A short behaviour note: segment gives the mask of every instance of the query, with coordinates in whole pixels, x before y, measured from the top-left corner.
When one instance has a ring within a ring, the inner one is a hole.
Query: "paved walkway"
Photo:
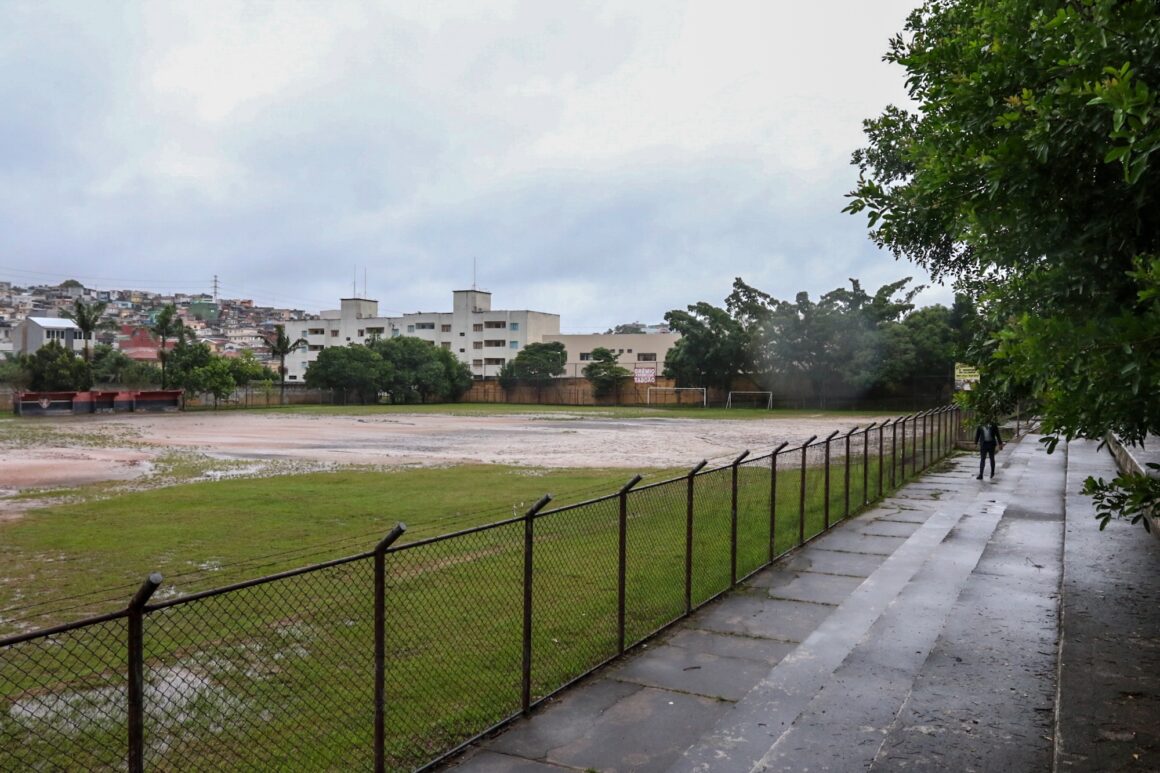
[[[824,535],[663,635],[462,756],[454,766],[465,773],[580,771],[786,771],[931,770],[1026,771],[1160,770],[1160,542],[1122,521],[1099,533],[1090,502],[1077,493],[1086,475],[1114,476],[1112,457],[1089,442],[1075,442],[1048,456],[1032,435],[1002,451],[997,477],[978,481],[976,457],[958,456],[873,509]]]

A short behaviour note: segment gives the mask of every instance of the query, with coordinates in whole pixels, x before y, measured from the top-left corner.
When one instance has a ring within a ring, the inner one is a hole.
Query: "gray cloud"
[[[847,158],[859,140],[858,121],[901,97],[901,76],[878,63],[887,36],[900,28],[908,2],[892,0],[868,9],[853,0],[830,0],[805,9],[781,3],[544,3],[501,0],[425,7],[347,0],[328,4],[124,3],[116,9],[71,3],[6,3],[0,11],[0,277],[26,283],[79,278],[90,286],[205,291],[216,274],[225,293],[316,311],[363,287],[388,311],[446,309],[452,291],[478,280],[498,306],[560,312],[567,330],[601,329],[625,320],[658,321],[665,311],[700,300],[721,303],[735,275],[783,298],[803,289],[819,294],[858,276],[870,288],[919,271],[873,249],[862,221],[839,213],[855,177]],[[946,302],[950,293],[935,290],[926,299]]]

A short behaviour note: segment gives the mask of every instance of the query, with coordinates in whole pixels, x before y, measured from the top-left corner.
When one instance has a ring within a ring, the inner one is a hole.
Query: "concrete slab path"
[[[1160,543],[1127,523],[1114,522],[1101,534],[1090,501],[1078,493],[1086,475],[1114,476],[1113,458],[1090,442],[1074,442],[1048,456],[1032,435],[1006,447],[996,477],[976,481],[977,459],[969,454],[952,459],[871,510],[808,544],[648,644],[475,747],[445,768],[471,773],[570,771],[802,771],[973,770],[984,771],[1160,769]]]

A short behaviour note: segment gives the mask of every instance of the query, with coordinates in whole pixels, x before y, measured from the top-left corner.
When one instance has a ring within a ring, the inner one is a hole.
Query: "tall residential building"
[[[286,359],[287,381],[302,381],[308,366],[324,348],[355,343],[365,344],[376,338],[404,336],[416,337],[451,351],[468,366],[477,378],[493,377],[508,360],[512,359],[529,343],[536,343],[560,332],[560,315],[528,310],[492,310],[491,293],[477,289],[453,291],[453,307],[451,312],[417,312],[395,317],[379,317],[377,300],[358,298],[341,299],[340,309],[320,312],[319,318],[286,323],[286,333],[291,339],[300,338],[308,343]]]

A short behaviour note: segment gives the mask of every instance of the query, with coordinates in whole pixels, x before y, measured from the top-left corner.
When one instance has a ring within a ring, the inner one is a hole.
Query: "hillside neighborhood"
[[[54,285],[19,286],[0,280],[0,356],[32,352],[54,339],[79,352],[85,346],[79,328],[67,318],[77,301],[87,304],[106,304],[101,328],[95,332],[93,344],[107,344],[138,363],[158,364],[161,343],[151,330],[161,309],[173,304],[184,327],[216,354],[231,358],[250,351],[260,363],[276,367],[278,358],[270,353],[269,339],[281,324],[291,341],[301,342],[286,360],[286,381],[303,382],[307,368],[325,348],[401,336],[415,337],[453,352],[477,379],[495,377],[502,366],[530,343],[562,342],[569,356],[564,376],[579,376],[593,349],[604,346],[618,355],[620,363],[646,382],[655,379],[668,351],[680,336],[663,325],[630,324],[604,334],[562,335],[559,315],[550,312],[492,308],[491,293],[476,288],[453,291],[452,311],[406,313],[401,316],[379,316],[377,299],[341,298],[338,309],[314,313],[301,309],[261,306],[248,299],[226,299],[207,293],[156,293],[139,290],[103,290],[88,288],[73,279]]]

